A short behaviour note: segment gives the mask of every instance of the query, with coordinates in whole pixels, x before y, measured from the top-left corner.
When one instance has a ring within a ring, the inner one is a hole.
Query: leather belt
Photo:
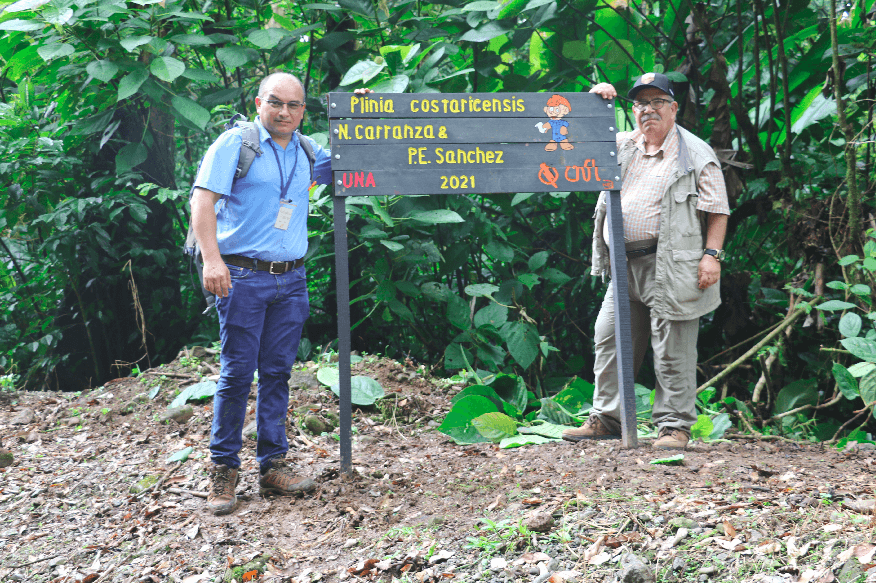
[[[303,257],[293,261],[284,261],[276,262],[264,261],[237,255],[222,255],[221,258],[225,263],[239,267],[247,268],[257,271],[267,271],[272,274],[279,275],[294,269],[301,268],[304,264]]]
[[[658,248],[658,239],[649,239],[646,240],[631,242],[625,244],[626,248],[626,254],[628,259],[636,258],[656,253]]]

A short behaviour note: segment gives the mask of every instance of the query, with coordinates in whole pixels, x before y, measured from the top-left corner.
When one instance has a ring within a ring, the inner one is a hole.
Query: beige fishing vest
[[[715,284],[703,291],[698,288],[697,270],[705,245],[707,212],[697,211],[698,192],[696,187],[698,176],[708,162],[720,165],[711,146],[676,124],[679,135],[678,166],[675,179],[662,199],[656,265],[655,284],[659,290],[654,305],[650,306],[652,316],[669,320],[687,320],[697,318],[715,309],[720,303],[719,285]],[[594,228],[592,260],[592,275],[603,276],[610,273],[609,249],[603,237],[603,226],[606,216],[606,192],[602,191],[597,203]],[[619,146],[619,160],[625,178],[629,163],[636,150],[634,140],[628,139]]]

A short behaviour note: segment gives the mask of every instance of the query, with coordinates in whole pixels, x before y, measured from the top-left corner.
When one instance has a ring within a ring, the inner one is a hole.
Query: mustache
[[[642,115],[641,119],[641,123],[643,123],[650,120],[655,120],[660,121],[663,119],[662,118],[658,113],[654,112],[653,113]]]

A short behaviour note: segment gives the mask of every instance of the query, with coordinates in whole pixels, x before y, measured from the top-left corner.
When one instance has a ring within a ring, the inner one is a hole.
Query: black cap
[[[634,99],[640,90],[653,87],[660,90],[669,95],[674,97],[674,93],[672,89],[672,83],[666,75],[659,73],[646,73],[637,79],[634,85],[628,92],[628,97]]]

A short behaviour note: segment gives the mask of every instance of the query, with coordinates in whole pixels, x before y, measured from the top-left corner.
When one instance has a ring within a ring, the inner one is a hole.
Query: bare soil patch
[[[373,376],[388,393],[376,406],[354,410],[353,476],[340,476],[337,430],[317,436],[302,429],[305,416],[330,424],[336,420],[337,400],[306,366],[295,369],[291,385],[288,459],[320,484],[316,493],[299,498],[259,497],[254,440],[245,438],[238,510],[220,518],[204,511],[211,403],[193,404],[193,415],[182,423],[157,421],[180,389],[216,372],[216,365],[186,357],[136,378],[122,378],[83,394],[17,393],[0,402],[1,447],[12,455],[12,465],[0,469],[0,580],[60,583],[263,580],[304,582],[353,580],[536,582],[636,580],[625,554],[635,553],[657,581],[747,581],[788,582],[875,581],[873,534],[874,452],[857,446],[842,452],[814,444],[757,441],[736,434],[721,443],[693,443],[680,465],[656,465],[649,462],[672,454],[653,450],[646,439],[636,450],[623,450],[618,442],[555,443],[504,450],[490,444],[460,447],[435,430],[461,386],[422,376],[421,369],[372,356],[355,365],[354,374]],[[166,462],[171,455],[190,446],[194,450],[186,462]],[[247,423],[254,419],[254,395]]]

